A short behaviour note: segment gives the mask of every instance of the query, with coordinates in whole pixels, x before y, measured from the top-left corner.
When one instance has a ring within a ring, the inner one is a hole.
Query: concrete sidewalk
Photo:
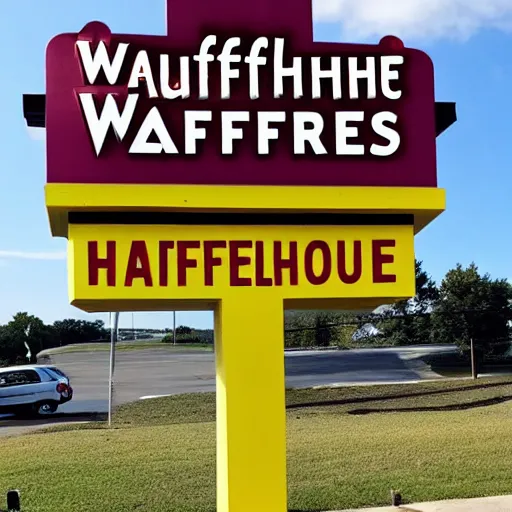
[[[347,510],[342,512],[512,512],[512,495],[508,496],[504,496],[484,498],[451,500],[405,505],[398,507],[393,507],[371,508],[355,510]]]

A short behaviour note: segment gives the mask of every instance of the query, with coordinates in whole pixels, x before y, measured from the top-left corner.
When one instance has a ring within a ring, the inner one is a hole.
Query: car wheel
[[[34,412],[39,416],[45,416],[50,415],[56,412],[58,407],[58,404],[54,402],[49,401],[47,402],[43,402],[36,404],[34,408]]]

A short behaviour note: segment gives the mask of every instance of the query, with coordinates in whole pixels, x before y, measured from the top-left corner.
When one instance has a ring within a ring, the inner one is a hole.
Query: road
[[[438,378],[420,359],[424,354],[454,351],[455,347],[447,345],[376,349],[361,349],[346,351],[314,351],[286,352],[284,359],[286,372],[286,386],[298,388],[332,385],[380,384]],[[185,393],[215,391],[214,354],[209,352],[189,352],[173,353],[166,349],[153,348],[133,351],[119,351],[116,356],[114,399],[114,404],[118,405],[149,397]],[[91,413],[106,413],[108,406],[109,353],[103,351],[51,355],[53,363],[69,375],[75,392],[73,400],[59,408],[56,419],[27,422],[7,419],[0,421],[0,436],[17,434],[49,423],[71,421],[86,421],[91,418]],[[265,368],[261,367],[261,377],[265,377]]]
[[[286,352],[285,357],[286,387],[308,387],[337,384],[341,385],[411,381],[438,377],[419,358],[426,353],[454,350],[451,347],[415,347],[384,349],[363,349],[344,351]],[[117,405],[137,400],[144,397],[207,391],[215,391],[214,354],[209,352],[172,353],[167,350],[152,349],[148,350],[118,352],[116,356],[114,401]],[[70,376],[75,393],[73,401],[58,410],[67,413],[88,412],[102,412],[107,410],[108,392],[109,354],[104,352],[55,354],[52,361]],[[265,376],[265,367],[261,368],[261,376]]]

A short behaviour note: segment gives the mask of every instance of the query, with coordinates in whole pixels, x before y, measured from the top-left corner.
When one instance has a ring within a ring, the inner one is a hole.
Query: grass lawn
[[[164,349],[179,352],[194,350],[213,351],[212,345],[204,344],[173,345],[172,343],[163,343],[160,341],[137,341],[133,342],[118,342],[116,345],[116,351],[127,351],[154,348]],[[75,353],[80,352],[87,352],[110,351],[110,343],[86,343],[88,344],[73,345],[65,346],[50,350],[49,354]],[[46,351],[44,351],[37,355],[41,356],[44,355]]]
[[[490,380],[428,383],[410,386],[391,386],[306,390],[291,390],[287,393],[288,413],[288,453],[289,509],[299,511],[333,510],[353,507],[388,504],[390,489],[400,489],[407,501],[508,494],[512,487],[512,382],[511,377]],[[111,512],[139,511],[210,512],[215,511],[215,398],[213,394],[195,394],[144,401],[118,408],[115,419],[116,428],[109,430],[102,424],[55,428],[47,432],[0,440],[0,491],[14,487],[21,489],[23,512],[78,512],[107,510]]]

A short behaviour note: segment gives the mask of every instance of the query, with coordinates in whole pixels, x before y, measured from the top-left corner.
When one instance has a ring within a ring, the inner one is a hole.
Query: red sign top
[[[50,43],[47,50],[46,128],[47,132],[47,177],[49,183],[379,186],[437,187],[433,66],[428,56],[419,50],[404,48],[400,40],[388,36],[376,45],[313,42],[311,0],[261,0],[249,5],[236,0],[168,0],[168,36],[113,35],[105,25],[93,21],[79,33],[58,35]]]

